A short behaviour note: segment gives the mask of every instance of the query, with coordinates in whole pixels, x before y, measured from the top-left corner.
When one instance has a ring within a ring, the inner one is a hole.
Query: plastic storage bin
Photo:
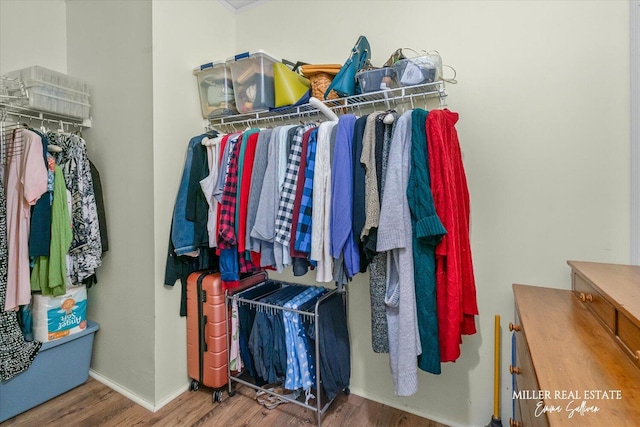
[[[382,68],[376,69],[359,71],[356,76],[361,92],[364,93],[390,89],[396,88],[398,86],[395,77],[395,71],[391,68]]]
[[[222,61],[202,65],[193,72],[197,79],[202,114],[204,119],[231,115],[237,113],[233,87],[233,82],[229,65]]]
[[[0,382],[0,423],[51,399],[86,382],[88,378],[94,336],[99,327],[97,323],[89,321],[87,327],[84,331],[52,342],[44,343],[29,369],[4,382]]]
[[[393,66],[398,83],[403,86],[409,86],[429,83],[437,81],[442,79],[442,65],[441,56],[434,54],[426,54],[428,55],[404,59],[396,62]]]
[[[266,110],[275,106],[273,72],[273,64],[277,62],[274,58],[262,51],[254,53],[244,53],[236,56],[228,60],[231,70],[237,110],[240,113],[247,113],[262,110]]]
[[[27,90],[29,97],[28,101],[25,101],[24,106],[40,111],[53,113],[69,117],[86,119],[90,118],[89,87],[85,82],[75,77],[39,66],[34,66],[7,73],[7,77],[18,79],[22,80]]]

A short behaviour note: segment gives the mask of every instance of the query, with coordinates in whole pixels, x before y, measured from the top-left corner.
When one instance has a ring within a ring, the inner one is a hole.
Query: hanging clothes
[[[6,381],[28,369],[35,358],[42,344],[36,341],[26,342],[19,325],[16,311],[5,311],[3,308],[0,312],[0,381]],[[7,284],[8,260],[7,223],[7,214],[4,187],[4,179],[0,175],[0,307],[5,307]]]
[[[219,144],[220,141],[217,138],[211,139],[207,137],[202,142],[206,148],[209,174],[199,182],[203,194],[208,205],[207,216],[207,227],[208,245],[211,249],[217,246],[216,235],[217,237],[217,215],[218,203],[214,196],[214,192],[218,174]]]
[[[61,167],[57,165],[55,167],[53,201],[51,212],[51,228],[49,256],[39,256],[36,260],[31,275],[31,290],[40,291],[44,295],[60,296],[65,294],[67,281],[67,271],[65,259],[73,239],[71,221],[68,209],[67,192],[65,185],[64,176]]]
[[[360,262],[358,248],[353,231],[353,188],[352,184],[353,180],[352,147],[354,126],[357,118],[353,115],[347,114],[340,117],[338,122],[332,167],[331,212],[330,220],[331,238],[331,256],[336,259],[343,255],[347,275],[349,279],[359,272]]]
[[[273,129],[251,129],[243,133],[223,136],[213,197],[220,201],[216,226],[221,261],[220,268],[225,282],[236,282],[242,273],[258,266],[282,272],[285,267],[292,266],[294,275],[304,275],[315,266],[317,282],[333,282],[339,290],[357,273],[369,270],[370,284],[372,348],[375,353],[389,352],[396,395],[407,396],[417,392],[417,369],[434,374],[441,373],[441,362],[454,361],[459,355],[461,335],[474,333],[477,308],[468,233],[469,199],[454,123],[446,110],[436,112],[431,126],[427,110],[415,109],[399,116],[394,112],[376,112],[360,118],[347,113],[335,121],[312,124],[279,126]],[[269,341],[269,328],[279,322],[279,318],[269,318],[269,323],[261,322],[262,333],[255,332],[252,342],[273,353],[281,367],[283,342]],[[276,375],[266,364],[258,367],[269,381]],[[241,328],[233,353],[243,355]],[[237,308],[237,318],[244,318],[242,307]],[[210,186],[202,187],[203,195],[212,190]],[[293,373],[297,384],[300,373]],[[442,114],[448,118],[434,120]]]
[[[332,180],[331,161],[331,133],[338,123],[332,122],[324,122],[319,127],[313,187],[312,227],[311,248],[310,259],[317,263],[316,272],[316,282],[331,282],[333,278],[333,259],[330,252],[331,246],[330,223],[331,203],[331,184]]]
[[[8,150],[5,174],[6,214],[7,230],[8,260],[6,295],[4,310],[18,310],[19,305],[27,305],[31,302],[30,281],[29,254],[28,242],[30,223],[31,208],[47,190],[47,170],[43,162],[42,155],[43,151],[41,138],[35,133],[26,129],[16,129],[12,134],[12,139],[8,143],[14,149]]]
[[[435,287],[435,247],[440,241],[446,231],[436,213],[430,186],[429,164],[427,160],[427,146],[425,126],[427,116],[427,112],[421,109],[417,109],[412,112],[411,159],[411,171],[407,191],[408,201],[411,213],[412,226],[414,230],[413,237],[414,277],[416,292],[416,302],[418,313],[418,323],[422,346],[422,353],[419,359],[419,368],[433,374],[441,374]]]
[[[29,235],[29,256],[33,258],[40,256],[48,256],[51,236],[51,222],[52,198],[54,178],[54,171],[55,161],[52,155],[46,150],[49,143],[48,138],[42,133],[34,129],[30,129],[40,137],[42,142],[43,158],[48,178],[47,193],[40,197],[31,210],[31,221]]]
[[[314,128],[310,132],[308,143],[305,176],[301,199],[295,243],[295,249],[298,253],[303,254],[308,257],[311,251],[311,237],[313,219],[312,215],[313,211],[313,187],[315,172],[315,164],[317,148],[317,144],[318,128]]]
[[[250,236],[256,222],[258,206],[260,201],[260,196],[263,187],[270,154],[272,138],[273,129],[266,129],[261,131],[258,138],[252,173],[251,174],[251,181],[247,211],[246,236],[245,247],[249,250],[255,253],[261,252],[261,247],[259,240]]]
[[[396,395],[408,396],[416,393],[418,388],[417,367],[417,358],[422,351],[417,321],[414,276],[413,244],[411,214],[407,198],[407,192],[411,163],[411,111],[407,111],[397,120],[389,152],[389,163],[397,166],[388,168],[386,176],[378,229],[377,251],[387,251],[387,291],[386,296],[389,349],[392,376]]]
[[[442,362],[456,361],[460,355],[460,345],[463,335],[476,334],[475,317],[478,313],[475,284],[469,238],[469,196],[459,143],[455,126],[459,115],[446,109],[430,111],[426,121],[426,129],[429,154],[429,166],[435,208],[447,232],[435,249],[437,298],[437,313],[439,332],[439,343]]]
[[[69,250],[70,264],[68,272],[72,285],[80,285],[86,278],[95,274],[95,270],[102,264],[102,249],[97,208],[85,142],[82,138],[76,135],[67,135],[48,131],[47,136],[51,143],[61,147],[62,151],[56,154],[56,163],[60,165],[64,173],[66,187],[71,193],[73,239]]]

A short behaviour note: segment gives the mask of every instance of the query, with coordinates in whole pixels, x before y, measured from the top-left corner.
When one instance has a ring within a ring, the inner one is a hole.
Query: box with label
[[[52,341],[76,333],[83,331],[87,325],[86,319],[87,301],[86,285],[68,289],[64,295],[58,297],[38,295],[34,295],[32,303],[33,329],[34,337],[36,340],[44,342]]]

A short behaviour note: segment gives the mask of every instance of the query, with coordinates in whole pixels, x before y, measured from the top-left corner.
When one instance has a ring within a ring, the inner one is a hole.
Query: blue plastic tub
[[[29,369],[5,382],[0,382],[0,423],[34,407],[86,382],[88,378],[93,342],[95,333],[99,328],[99,324],[89,321],[86,330],[51,342],[43,343],[41,349]]]

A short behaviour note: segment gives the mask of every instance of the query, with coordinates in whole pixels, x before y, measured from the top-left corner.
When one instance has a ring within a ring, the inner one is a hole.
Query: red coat
[[[437,214],[446,229],[447,233],[436,247],[436,294],[441,362],[455,361],[460,355],[460,346],[463,335],[475,334],[476,329],[474,316],[478,314],[475,283],[469,238],[469,195],[455,123],[458,121],[459,114],[446,110],[431,110],[428,115],[426,124],[428,155],[431,187]]]

